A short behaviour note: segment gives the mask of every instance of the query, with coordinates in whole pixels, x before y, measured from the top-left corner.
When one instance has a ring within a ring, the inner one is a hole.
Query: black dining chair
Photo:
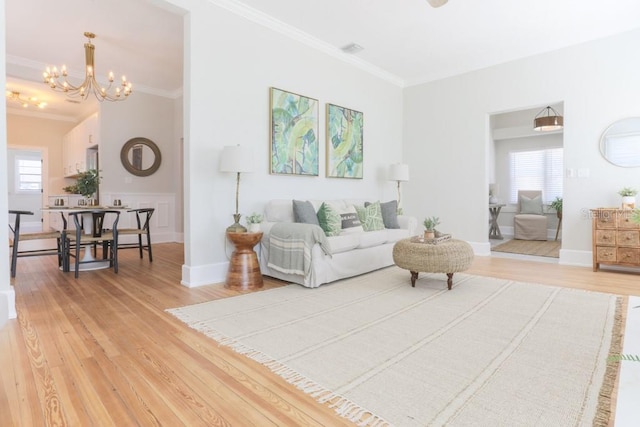
[[[119,236],[128,235],[137,235],[137,243],[130,243],[118,242],[118,249],[129,249],[138,248],[141,260],[143,257],[143,250],[147,251],[149,255],[149,262],[153,261],[150,231],[150,221],[155,209],[153,208],[142,208],[138,209],[134,209],[127,211],[135,213],[136,217],[137,228],[122,228],[119,232]],[[145,237],[146,243],[143,245],[143,234]]]
[[[24,215],[34,215],[33,211],[17,210],[9,210],[9,215],[15,215],[13,226],[9,223],[9,228],[11,232],[9,242],[11,249],[11,277],[15,279],[17,270],[17,258],[22,257],[57,255],[58,259],[58,265],[63,266],[64,259],[63,254],[63,249],[62,234],[58,231],[53,230],[51,231],[28,233],[22,233],[20,229],[21,223],[21,217]],[[40,240],[52,240],[56,239],[56,248],[51,247],[34,249],[20,249],[20,242]]]
[[[120,211],[116,210],[90,210],[69,212],[69,216],[75,226],[75,230],[63,231],[64,250],[68,265],[70,265],[70,258],[74,258],[74,273],[76,278],[78,278],[81,264],[109,262],[109,267],[113,268],[115,273],[118,273],[118,258],[117,254],[118,244],[118,229],[117,227],[120,215]],[[95,256],[91,256],[91,247],[102,246],[102,260]],[[105,217],[108,215],[114,215],[113,221],[107,231],[105,227]],[[81,259],[80,252],[83,247],[90,252]]]

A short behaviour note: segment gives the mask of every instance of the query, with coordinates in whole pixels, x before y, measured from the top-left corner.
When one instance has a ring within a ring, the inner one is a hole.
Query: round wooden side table
[[[261,288],[263,285],[263,280],[257,256],[253,247],[260,242],[263,236],[263,232],[254,233],[240,232],[242,233],[227,232],[225,236],[235,245],[235,249],[231,256],[225,286],[227,288],[238,290],[248,290]]]

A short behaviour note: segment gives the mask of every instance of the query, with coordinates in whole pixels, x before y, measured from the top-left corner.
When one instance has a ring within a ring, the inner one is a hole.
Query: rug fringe
[[[617,381],[620,365],[620,360],[615,361],[609,361],[606,368],[602,385],[599,394],[597,409],[593,422],[593,427],[605,427],[610,425],[613,407],[612,402],[612,394]],[[609,358],[615,354],[619,354],[622,349],[623,333],[622,329],[623,307],[623,301],[627,301],[627,298],[619,297],[616,302],[614,322],[612,331],[612,335],[609,353]]]
[[[329,407],[335,410],[338,415],[363,427],[390,427],[392,424],[346,398],[335,393],[265,354],[239,342],[207,326],[202,321],[191,324],[185,322],[188,326],[212,339],[222,346],[228,347],[237,353],[248,357],[266,367],[292,385],[312,397],[318,402],[323,404],[337,400],[337,402],[329,403]],[[166,310],[171,314],[183,321],[185,317],[180,312]]]

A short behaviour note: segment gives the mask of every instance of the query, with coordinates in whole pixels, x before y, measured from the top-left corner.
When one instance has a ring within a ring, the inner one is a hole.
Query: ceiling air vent
[[[342,51],[348,54],[355,54],[365,49],[361,46],[355,43],[351,43],[346,45],[341,48]]]

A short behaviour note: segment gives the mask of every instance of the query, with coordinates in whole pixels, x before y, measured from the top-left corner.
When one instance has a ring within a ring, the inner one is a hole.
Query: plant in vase
[[[100,183],[99,171],[95,169],[88,169],[87,171],[78,173],[76,185],[79,194],[83,195],[86,198],[95,200],[94,197],[95,193],[98,191],[99,181]],[[90,202],[89,204],[94,204]]]
[[[435,227],[440,224],[439,218],[434,216],[433,217],[429,217],[425,218],[423,224],[425,228],[424,237],[426,239],[431,239],[435,238]]]
[[[256,233],[261,231],[260,226],[260,224],[263,220],[263,216],[255,212],[245,218],[248,226],[248,232]]]
[[[625,187],[618,191],[618,195],[622,196],[622,209],[635,209],[635,197],[638,191],[629,187]]]
[[[563,202],[563,198],[561,197],[557,197],[548,205],[555,210],[559,219],[562,219]]]

